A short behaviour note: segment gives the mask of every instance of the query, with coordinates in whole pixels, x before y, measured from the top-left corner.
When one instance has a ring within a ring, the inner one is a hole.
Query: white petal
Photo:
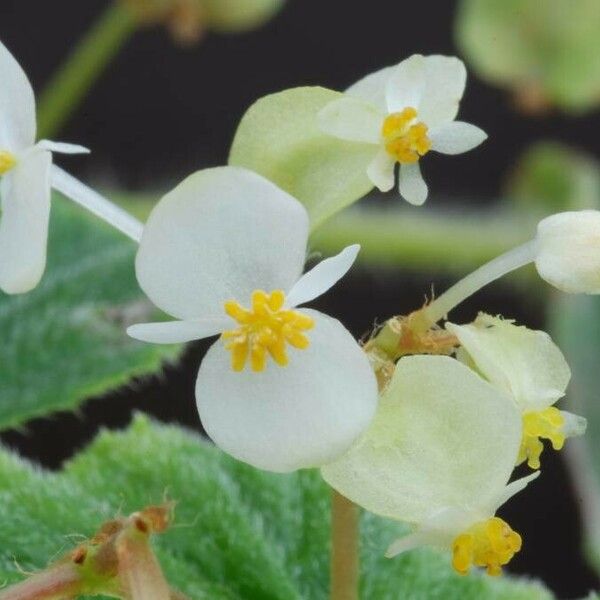
[[[351,86],[345,92],[346,94],[363,100],[378,107],[383,112],[388,113],[386,97],[387,82],[396,67],[392,66],[381,69],[368,75]]]
[[[0,288],[7,293],[13,294],[28,292],[39,283],[45,268],[50,202],[50,190],[49,175],[51,164],[51,154],[46,151],[33,151],[23,155],[15,167],[2,178],[2,213],[0,219]]]
[[[487,134],[482,130],[474,125],[459,121],[454,121],[440,126],[429,131],[428,136],[432,143],[432,149],[438,152],[451,155],[461,154],[470,150],[478,146],[487,138]]]
[[[372,183],[382,192],[386,192],[390,190],[394,187],[395,179],[395,167],[396,161],[383,147],[376,155],[373,160],[369,165],[367,169],[367,174]]]
[[[381,128],[386,115],[373,105],[358,99],[350,97],[343,97],[328,104],[318,113],[318,123],[321,130],[326,133],[335,137],[350,141],[378,144],[381,136]]]
[[[268,292],[277,289],[288,291],[301,275],[304,263],[308,233],[308,217],[305,209],[299,202],[264,178],[250,171],[234,167],[223,167],[196,172],[164,197],[153,210],[145,227],[136,261],[136,272],[141,287],[158,307],[175,317],[186,320],[221,314],[225,300],[234,299],[248,306],[253,290],[262,289]]]
[[[497,510],[515,495],[524,489],[530,482],[534,480],[540,475],[541,471],[537,470],[529,475],[514,481],[507,485],[500,493],[493,496],[490,499],[487,506],[487,512],[491,515],[495,514]]]
[[[422,176],[419,163],[405,164],[400,165],[399,178],[399,192],[402,197],[411,204],[417,206],[421,206],[427,198],[428,194],[428,187]]]
[[[575,437],[584,435],[587,428],[587,419],[578,415],[569,412],[560,410],[565,422],[562,428],[562,432],[566,438]]]
[[[141,341],[163,344],[182,343],[201,339],[219,334],[231,326],[231,319],[227,318],[214,318],[212,319],[204,319],[192,321],[179,321],[148,323],[138,324],[131,326],[127,329],[128,335]]]
[[[425,85],[426,67],[426,57],[416,54],[403,61],[394,68],[386,84],[386,97],[388,112],[392,113],[401,111],[405,108],[410,107],[418,109]]]
[[[563,396],[570,379],[571,372],[563,355],[547,333],[515,325],[510,321],[481,313],[472,324],[460,326],[450,323],[446,323],[447,330],[457,336],[462,346],[483,376],[495,385],[511,394],[521,411],[525,412],[542,410],[550,406]]]
[[[366,356],[358,344],[339,322],[315,311],[303,310],[315,319],[315,327],[307,333],[312,344],[305,350],[290,349],[290,363],[283,368],[269,362],[265,371],[258,373],[248,370],[233,372],[230,367],[230,357],[221,339],[212,346],[201,365],[196,386],[196,396],[201,420],[207,432],[219,447],[233,456],[258,468],[281,472],[322,465],[340,456],[368,426],[377,405],[377,385]]]
[[[393,378],[382,397],[373,423],[357,443],[339,461],[321,468],[325,480],[343,495],[368,510],[377,514],[418,524],[451,507],[474,509],[503,490],[514,467],[521,439],[522,427],[520,414],[509,396],[489,384],[459,362],[449,357],[431,356],[413,356],[402,358],[397,364]]]
[[[420,546],[429,546],[444,549],[450,548],[455,538],[476,523],[491,517],[494,514],[482,511],[477,512],[449,507],[435,513],[418,525],[414,533],[396,540],[387,550],[386,556],[390,558],[398,554]]]
[[[36,134],[35,99],[32,88],[26,75],[7,48],[0,41],[0,150],[8,150],[17,153],[33,145]]]
[[[290,307],[294,307],[308,302],[322,295],[332,287],[342,278],[346,275],[354,263],[360,250],[360,245],[355,244],[345,248],[342,252],[335,256],[322,261],[309,271],[302,276],[289,292],[286,301],[286,305]]]
[[[600,210],[582,210],[558,213],[544,219],[538,224],[537,235],[537,253],[535,264],[540,276],[550,284],[563,291],[570,293],[600,294]]]
[[[67,154],[89,154],[90,150],[84,146],[61,142],[56,142],[48,140],[41,140],[35,145],[38,147],[53,152]]]
[[[460,101],[464,93],[466,82],[466,69],[462,61],[457,58],[438,55],[433,55],[425,58],[425,79],[420,102],[418,108],[418,118],[426,123],[431,129],[443,124],[452,121],[457,115]]]

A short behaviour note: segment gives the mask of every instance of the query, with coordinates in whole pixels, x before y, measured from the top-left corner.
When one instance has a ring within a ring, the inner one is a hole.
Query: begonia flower
[[[216,444],[236,458],[263,469],[281,471],[318,466],[335,459],[349,447],[371,421],[377,402],[377,385],[366,355],[340,322],[314,310],[297,308],[326,292],[351,268],[360,247],[351,245],[335,257],[324,260],[303,276],[309,225],[306,210],[299,202],[264,178],[246,169],[225,167],[196,172],[157,204],[145,227],[135,265],[139,284],[156,306],[179,320],[135,325],[127,330],[133,338],[156,343],[182,342],[220,335],[201,363],[196,386],[198,410],[205,429]]]

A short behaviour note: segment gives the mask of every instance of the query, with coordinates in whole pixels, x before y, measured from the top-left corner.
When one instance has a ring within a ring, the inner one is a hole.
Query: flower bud
[[[537,248],[535,264],[540,276],[549,283],[560,290],[570,293],[600,294],[600,211],[592,210],[558,213],[542,220],[538,225],[537,238]]]

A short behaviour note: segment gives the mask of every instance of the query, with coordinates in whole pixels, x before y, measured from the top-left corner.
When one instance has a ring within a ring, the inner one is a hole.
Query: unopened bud
[[[555,214],[541,221],[538,226],[535,264],[540,276],[553,286],[565,292],[574,293],[600,294],[600,212],[593,209]]]

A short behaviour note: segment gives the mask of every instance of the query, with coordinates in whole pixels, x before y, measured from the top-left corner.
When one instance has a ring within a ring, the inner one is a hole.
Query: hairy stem
[[[331,526],[331,557],[330,570],[331,583],[330,596],[331,600],[357,600],[359,583],[359,510],[357,506],[336,491],[332,489],[331,512],[332,521]]]
[[[82,581],[81,576],[76,567],[71,562],[64,562],[44,571],[32,575],[24,581],[0,591],[0,600],[59,600],[65,598],[75,597],[82,592]]]
[[[62,126],[73,111],[78,106],[94,83],[128,38],[136,30],[136,21],[130,12],[122,3],[115,0],[105,11],[76,47],[48,84],[40,98],[38,110],[38,129],[40,138],[51,138]]]

